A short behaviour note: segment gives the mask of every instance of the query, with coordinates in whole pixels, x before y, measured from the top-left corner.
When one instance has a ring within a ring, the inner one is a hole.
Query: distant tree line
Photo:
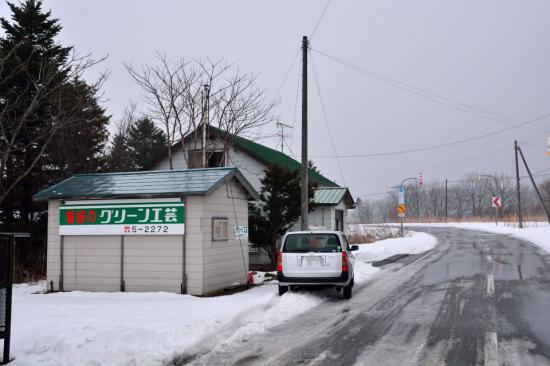
[[[501,196],[502,206],[499,210],[499,217],[513,219],[517,213],[516,179],[504,174],[468,174],[458,181],[449,181],[447,191],[447,205],[448,219],[455,221],[480,220],[490,220],[494,218],[495,210],[490,202],[493,196]],[[418,221],[445,221],[445,186],[444,182],[428,183],[421,186],[415,183],[405,185],[405,203],[407,207],[406,220],[411,222]],[[396,222],[398,218],[396,208],[398,201],[397,191],[387,192],[384,197],[376,199],[361,197],[357,199],[357,208],[352,211],[352,221],[356,223],[369,223]],[[545,219],[543,208],[530,182],[523,177],[521,187],[522,213],[526,218],[538,217]],[[547,206],[550,207],[550,178],[539,183],[539,188]]]

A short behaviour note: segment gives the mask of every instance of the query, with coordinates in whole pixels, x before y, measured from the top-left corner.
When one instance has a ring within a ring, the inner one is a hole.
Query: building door
[[[337,210],[339,209],[335,210],[335,230],[344,232],[344,214],[343,210]]]

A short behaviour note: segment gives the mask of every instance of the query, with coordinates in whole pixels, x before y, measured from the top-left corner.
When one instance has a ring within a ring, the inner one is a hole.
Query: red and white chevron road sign
[[[492,199],[492,207],[499,208],[497,207],[501,207],[501,197],[499,196],[493,196]]]

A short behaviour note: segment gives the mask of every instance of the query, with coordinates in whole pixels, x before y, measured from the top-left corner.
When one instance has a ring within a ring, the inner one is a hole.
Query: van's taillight
[[[342,252],[342,272],[348,272],[348,259],[347,252]]]
[[[282,252],[280,252],[278,253],[277,266],[277,271],[281,273],[282,273],[283,269],[282,262]]]

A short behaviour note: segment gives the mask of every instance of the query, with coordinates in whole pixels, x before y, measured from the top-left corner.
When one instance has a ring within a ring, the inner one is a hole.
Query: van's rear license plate
[[[306,261],[306,264],[309,266],[317,265],[317,266],[321,264],[321,257],[317,256],[309,256],[305,257]]]

